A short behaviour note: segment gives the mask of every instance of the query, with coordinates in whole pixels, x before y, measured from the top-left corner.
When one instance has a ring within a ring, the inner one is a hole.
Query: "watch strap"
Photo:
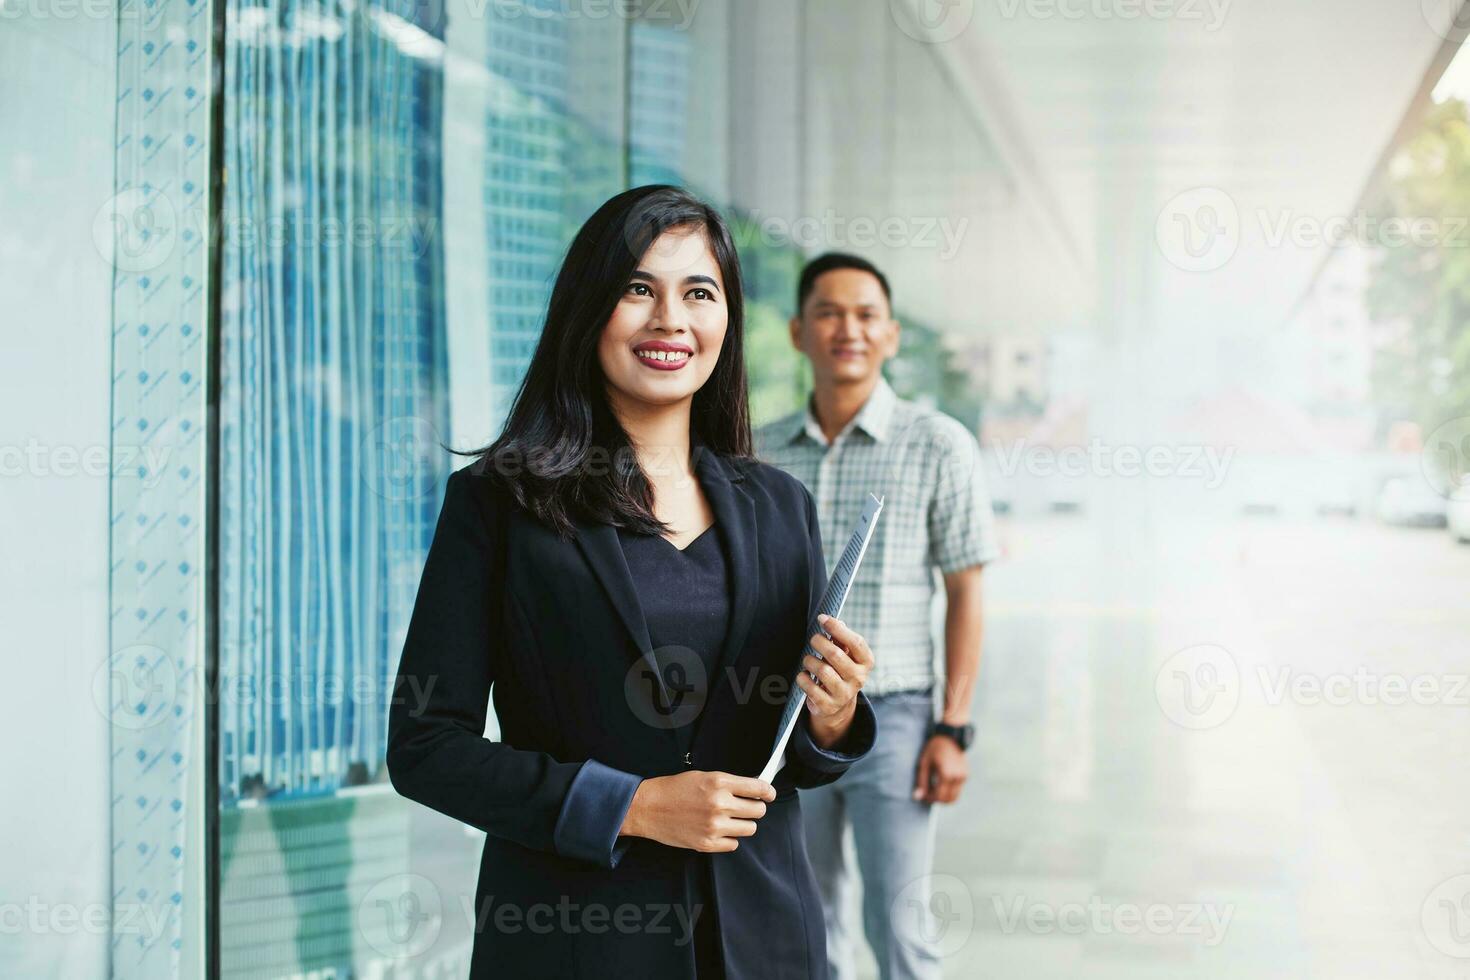
[[[973,737],[973,726],[968,724],[959,726],[950,725],[943,722],[934,722],[930,733],[951,737],[963,751],[968,749]]]

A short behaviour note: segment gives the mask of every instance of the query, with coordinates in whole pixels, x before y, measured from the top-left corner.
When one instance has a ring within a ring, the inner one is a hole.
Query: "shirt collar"
[[[839,437],[854,428],[860,429],[877,442],[886,441],[889,436],[897,396],[885,378],[881,375],[868,399],[858,413]],[[827,445],[825,437],[812,409],[812,400],[810,395],[803,411],[798,413],[787,441],[792,442],[803,433],[819,445]]]

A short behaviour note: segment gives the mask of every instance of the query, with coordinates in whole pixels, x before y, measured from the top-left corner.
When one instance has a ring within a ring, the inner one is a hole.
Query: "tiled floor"
[[[1470,977],[1470,881],[1451,880],[1470,871],[1470,690],[1455,686],[1470,669],[1470,547],[1456,547],[1445,532],[1390,529],[1363,520],[1243,520],[1212,524],[1180,520],[1126,536],[1097,515],[1004,522],[1009,558],[988,571],[988,628],[971,780],[962,802],[942,813],[933,906],[944,914],[945,975],[966,978],[1443,978]],[[1393,704],[1395,677],[1420,686],[1420,703]]]

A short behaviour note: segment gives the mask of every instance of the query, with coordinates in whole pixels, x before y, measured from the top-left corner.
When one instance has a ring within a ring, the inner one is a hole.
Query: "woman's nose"
[[[656,306],[653,327],[668,332],[682,332],[688,328],[688,315],[682,303],[676,299],[664,299]]]

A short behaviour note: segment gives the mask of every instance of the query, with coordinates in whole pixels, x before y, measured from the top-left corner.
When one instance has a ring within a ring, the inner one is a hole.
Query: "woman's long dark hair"
[[[600,336],[646,250],[668,229],[701,228],[721,272],[728,311],[728,328],[714,373],[692,398],[691,440],[712,451],[742,459],[752,455],[743,343],[743,291],[738,255],[728,228],[717,211],[678,187],[652,184],[623,192],[603,204],[583,225],[569,247],[552,291],[544,328],[500,437],[477,453],[476,470],[496,477],[520,506],[564,536],[572,535],[577,517],[653,534],[667,529],[652,513],[652,487],[636,460],[628,436],[609,408],[598,352]]]

